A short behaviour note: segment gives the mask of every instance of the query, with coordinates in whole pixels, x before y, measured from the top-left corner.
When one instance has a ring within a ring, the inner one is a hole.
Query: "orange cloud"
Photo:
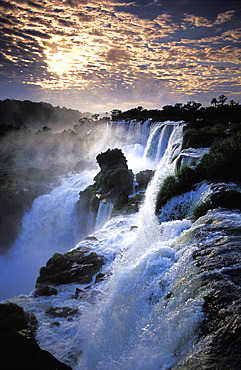
[[[126,11],[131,4],[108,0],[103,4],[98,0],[89,0],[43,1],[6,0],[2,6],[4,36],[2,46],[3,66],[8,72],[8,79],[17,78],[29,84],[34,84],[44,89],[87,91],[121,89],[126,92],[130,90],[153,89],[158,93],[164,90],[172,93],[176,91],[191,94],[209,89],[213,91],[220,86],[226,86],[229,80],[234,89],[238,89],[237,81],[240,81],[241,51],[237,43],[241,36],[241,28],[229,29],[211,36],[192,38],[190,33],[185,36],[182,32],[204,27],[208,31],[222,25],[234,16],[234,10],[218,14],[216,20],[213,24],[206,18],[188,14],[179,22],[169,14],[160,14],[153,19],[141,18]]]

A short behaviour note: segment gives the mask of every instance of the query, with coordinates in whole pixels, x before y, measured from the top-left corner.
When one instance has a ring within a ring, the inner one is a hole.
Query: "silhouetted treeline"
[[[169,120],[176,121],[183,120],[193,126],[197,128],[206,125],[213,125],[220,122],[225,123],[232,122],[234,123],[241,122],[241,105],[238,104],[234,105],[222,105],[214,107],[213,106],[207,107],[201,107],[201,103],[192,102],[188,102],[187,104],[178,103],[174,105],[168,105],[164,106],[161,110],[156,109],[152,110],[143,109],[142,107],[133,108],[124,112],[122,112],[116,109],[112,111],[112,120],[116,121],[119,120],[131,120],[135,119],[140,121],[143,120],[151,119],[154,121],[164,121]]]
[[[32,102],[28,100],[22,101],[6,99],[6,100],[0,102],[0,127],[1,131],[7,131],[11,130],[14,126],[16,128],[24,126],[27,126],[34,129],[42,128],[44,126],[49,126],[56,129],[60,129],[73,127],[79,120],[83,115],[80,111],[71,109],[57,107],[53,107],[51,104],[42,102],[38,103]]]

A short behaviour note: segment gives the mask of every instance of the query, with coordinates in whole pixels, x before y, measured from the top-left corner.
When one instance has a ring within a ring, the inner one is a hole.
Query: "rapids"
[[[118,146],[123,150],[128,162],[128,166],[134,173],[146,169],[155,169],[155,174],[146,191],[145,198],[139,212],[129,215],[121,215],[111,218],[111,205],[101,201],[95,222],[89,214],[89,230],[83,230],[78,222],[75,207],[78,197],[78,192],[90,184],[98,170],[93,165],[93,170],[70,175],[62,180],[62,184],[47,195],[41,196],[34,201],[32,208],[24,217],[20,234],[9,256],[4,257],[5,298],[22,293],[28,293],[10,299],[36,316],[39,324],[36,336],[40,346],[76,370],[84,369],[149,370],[173,368],[190,353],[199,339],[199,328],[204,316],[203,309],[205,290],[200,288],[202,279],[193,258],[199,247],[197,233],[201,233],[199,224],[193,226],[185,209],[205,198],[210,189],[206,183],[202,184],[195,190],[168,203],[158,219],[154,213],[156,196],[162,182],[170,174],[174,174],[181,149],[183,122],[172,122],[152,124],[148,121],[142,124],[133,121],[129,124],[122,122],[109,124],[98,150],[104,150]],[[58,286],[58,295],[49,297],[35,297],[33,288],[40,267],[56,252],[62,253],[75,248],[86,248],[104,258],[105,263],[101,270],[104,279],[94,284],[94,279],[89,285],[67,284]],[[67,307],[76,311],[69,317],[53,317],[47,313],[51,307],[58,308]],[[177,219],[176,214],[177,204],[182,205],[184,217]],[[76,293],[81,287],[80,296],[76,298]],[[213,230],[213,239],[218,231]],[[20,275],[19,284],[15,280]],[[201,241],[207,243],[208,237]],[[170,220],[169,214],[174,215]]]

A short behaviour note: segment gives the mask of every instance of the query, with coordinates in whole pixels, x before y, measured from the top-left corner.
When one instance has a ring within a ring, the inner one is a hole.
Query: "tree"
[[[214,98],[211,100],[211,104],[215,106],[216,108],[217,106],[218,102],[216,98]]]
[[[238,105],[238,103],[233,100],[230,100],[230,106],[233,106],[231,107]]]
[[[197,110],[203,105],[200,103],[198,103],[194,101],[188,101],[183,107],[184,110]]]
[[[220,95],[219,98],[219,99],[218,103],[222,106],[223,106],[227,99],[228,98],[224,95]]]
[[[85,122],[89,121],[89,118],[87,117],[83,117],[79,119],[79,123],[82,124]]]
[[[100,115],[101,114],[93,114],[92,117],[93,120],[96,121],[97,121]]]
[[[122,111],[117,109],[113,109],[111,112],[112,118],[112,120],[117,120],[119,116],[122,112]]]
[[[183,104],[181,103],[177,103],[173,106],[178,109],[178,110],[182,108]]]

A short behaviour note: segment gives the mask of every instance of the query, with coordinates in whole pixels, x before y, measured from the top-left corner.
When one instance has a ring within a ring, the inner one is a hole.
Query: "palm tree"
[[[211,100],[211,104],[215,106],[216,107],[218,102],[216,98],[214,98]]]

